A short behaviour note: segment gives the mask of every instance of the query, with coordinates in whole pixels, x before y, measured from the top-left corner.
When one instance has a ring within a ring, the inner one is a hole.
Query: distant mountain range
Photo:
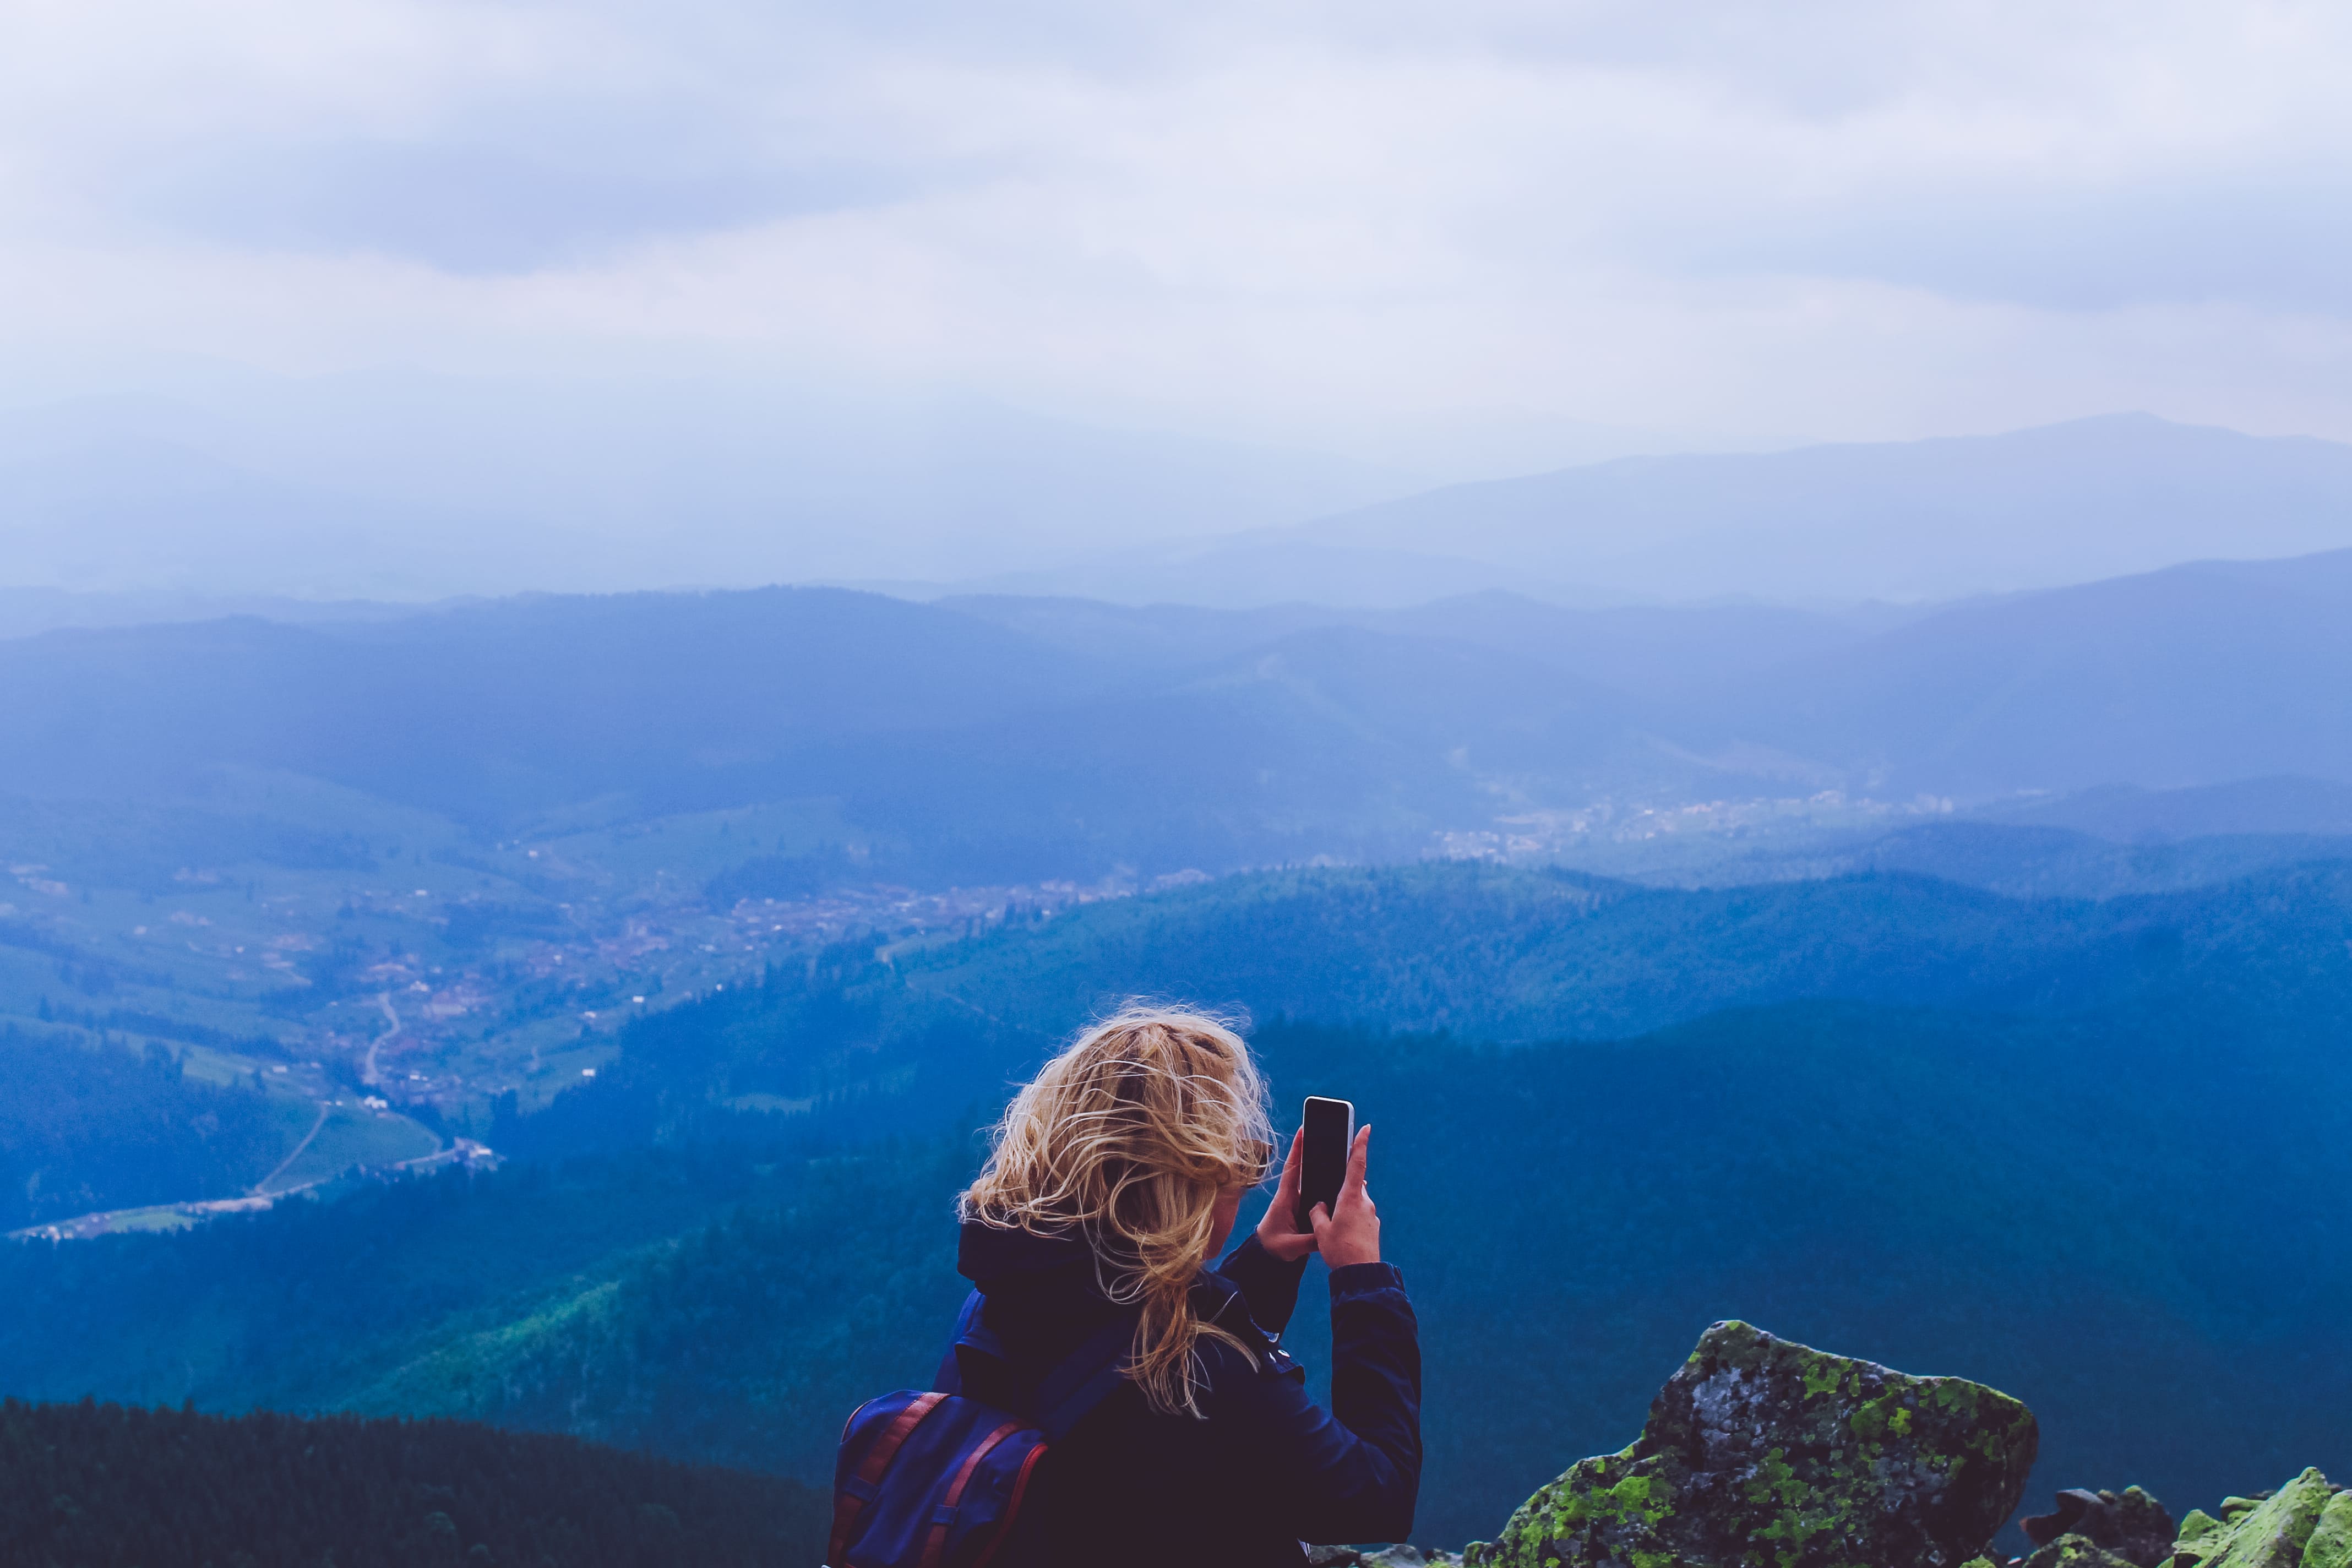
[[[97,398],[0,414],[0,633],[28,620],[5,590],[44,588],[213,598],[427,600],[466,595],[824,582],[927,596],[950,592],[1252,608],[1297,601],[1366,609],[1496,590],[1580,607],[1732,599],[1805,605],[1933,602],[2079,583],[2209,558],[2268,559],[2352,546],[2352,447],[2310,438],[2264,438],[2124,414],[1993,436],[1811,447],[1774,453],[1635,457],[1433,489],[1413,473],[1297,451],[1087,425],[979,402],[682,376],[675,381],[502,383],[385,372],[304,382],[257,380],[163,395]],[[47,625],[89,620],[48,605]]]
[[[956,576],[1044,563],[1102,548],[1105,539],[1183,537],[1297,521],[1425,488],[1426,478],[1317,453],[1086,424],[965,397],[912,397],[715,374],[499,380],[387,371],[320,378],[210,380],[164,395],[106,396],[0,412],[0,587],[409,599],[537,590],[579,592],[851,578]]]
[[[1819,795],[1983,806],[2112,785],[2194,789],[2275,775],[2352,783],[2352,716],[2340,673],[2352,666],[2352,551],[2273,563],[2206,564],[1913,614],[1843,617],[1751,606],[1572,610],[1495,593],[1401,611],[1139,609],[1085,601],[977,598],[923,605],[835,589],[507,600],[402,616],[296,626],[254,619],[58,632],[0,642],[0,694],[16,742],[0,759],[0,791],[55,796],[184,797],[219,766],[307,774],[510,833],[585,810],[606,821],[787,798],[834,798],[887,863],[910,877],[1003,879],[1425,854],[1442,835],[1515,821],[1549,833],[1577,811]]]
[[[1248,606],[1295,598],[1389,606],[1490,586],[1577,605],[1744,598],[1804,605],[1876,600],[1933,601],[2057,586],[2210,558],[2269,559],[2352,546],[2352,446],[2308,438],[2263,438],[2136,415],[2117,415],[1992,436],[1805,447],[1779,453],[1634,457],[1528,477],[1445,487],[1306,522],[1103,556],[981,584],[1004,591]]]
[[[1634,458],[1528,479],[1456,487],[1374,506],[1290,531],[1290,537],[1334,545],[1430,550],[1442,539],[1448,552],[1622,594],[1675,598],[1738,594],[1794,603],[1881,597],[1933,600],[2075,583],[2213,556],[2265,559],[2352,545],[2352,447],[2312,439],[2265,439],[2127,414],[1983,437],[1811,447],[1776,454]]]

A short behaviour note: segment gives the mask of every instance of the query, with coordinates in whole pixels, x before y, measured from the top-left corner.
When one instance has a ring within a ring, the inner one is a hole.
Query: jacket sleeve
[[[1334,1542],[1395,1542],[1410,1538],[1423,1460],[1419,1420],[1421,1368],[1416,1320],[1395,1267],[1382,1263],[1349,1266],[1331,1272],[1333,1409],[1326,1412],[1307,1397],[1302,1375],[1265,1375],[1230,1379],[1218,1391],[1218,1415],[1228,1418],[1252,1471],[1283,1504],[1291,1527],[1302,1540]]]
[[[1305,1256],[1291,1263],[1283,1262],[1268,1253],[1253,1232],[1214,1270],[1241,1290],[1253,1321],[1277,1338],[1285,1330],[1293,1315],[1307,1261]]]

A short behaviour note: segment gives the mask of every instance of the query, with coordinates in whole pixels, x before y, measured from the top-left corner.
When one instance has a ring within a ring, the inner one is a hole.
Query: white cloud
[[[477,370],[718,353],[877,379],[960,384],[1056,409],[1370,451],[1482,409],[1736,441],[1985,429],[2119,407],[2352,437],[2342,253],[2352,106],[2338,87],[2352,12],[2306,4],[1078,5],[521,5],[346,0],[125,4],[6,5],[11,50],[0,63],[0,343],[37,364],[154,349],[311,370],[393,360]]]

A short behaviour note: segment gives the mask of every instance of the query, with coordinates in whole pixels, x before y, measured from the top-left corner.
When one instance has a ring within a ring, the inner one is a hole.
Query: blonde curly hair
[[[965,1220],[1043,1235],[1080,1235],[1088,1243],[1105,1297],[1140,1309],[1129,1374],[1156,1411],[1198,1415],[1199,1341],[1216,1338],[1255,1358],[1249,1343],[1193,1310],[1189,1289],[1209,1258],[1218,1197],[1225,1187],[1263,1183],[1272,1168],[1271,1126],[1264,1084],[1245,1043],[1223,1020],[1200,1011],[1132,1005],[1084,1032],[1015,1096],[993,1131],[992,1156],[959,1202]]]

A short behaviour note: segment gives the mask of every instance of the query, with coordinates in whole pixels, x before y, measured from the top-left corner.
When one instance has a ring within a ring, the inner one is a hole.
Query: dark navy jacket
[[[1332,1270],[1333,1410],[1318,1408],[1307,1394],[1304,1372],[1276,1343],[1293,1311],[1305,1263],[1281,1264],[1251,1237],[1193,1286],[1195,1309],[1260,1350],[1260,1366],[1215,1339],[1199,1342],[1207,1386],[1198,1396],[1203,1418],[1152,1413],[1137,1386],[1125,1383],[1041,1460],[1006,1556],[1016,1563],[1221,1564],[1221,1568],[1296,1568],[1305,1561],[1300,1543],[1404,1541],[1412,1529],[1422,1458],[1418,1419],[1421,1372],[1415,1318],[1396,1268],[1382,1262]],[[1085,1241],[964,1224],[959,1268],[984,1294],[983,1323],[1003,1344],[1019,1386],[1027,1386],[1123,1310],[1102,1298]],[[963,1371],[964,1393],[1003,1405],[1019,1405],[1016,1386],[989,1387],[993,1363],[984,1358]]]

